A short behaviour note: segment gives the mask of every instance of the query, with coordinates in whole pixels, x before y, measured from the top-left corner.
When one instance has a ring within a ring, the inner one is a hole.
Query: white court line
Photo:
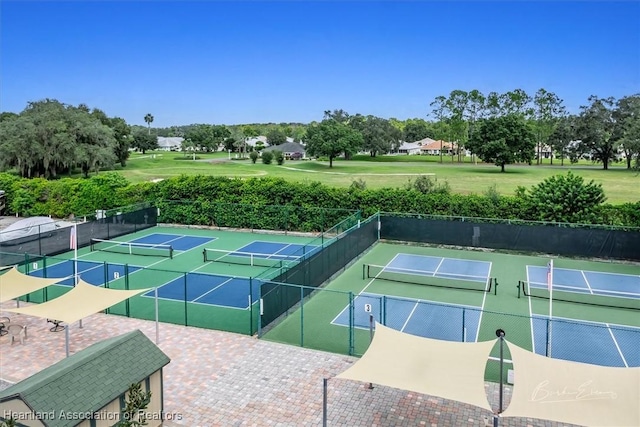
[[[443,256],[440,261],[432,275],[434,277],[435,277],[445,258]]]
[[[485,289],[485,291],[483,294],[483,298],[481,307],[480,314],[478,321],[478,326],[476,330],[476,334],[475,339],[473,342],[478,342],[479,336],[480,327],[482,320],[483,315],[484,313],[487,296],[490,292]],[[490,274],[492,266],[492,262],[489,262],[489,269],[487,281],[488,281],[490,285],[491,278],[491,274]],[[495,287],[495,282],[494,285]],[[494,291],[495,293],[495,288]]]
[[[365,291],[374,281],[384,270],[387,266],[393,262],[400,254],[396,254],[381,270],[375,277],[371,278],[371,280],[365,286],[355,297],[353,301],[354,305],[354,311],[355,309],[355,302],[357,298],[365,292]],[[349,308],[349,304],[347,304],[347,306],[341,311],[339,313],[331,322],[331,324],[335,324],[336,320]],[[343,325],[337,324],[341,326],[346,326],[348,327],[350,325]]]
[[[235,278],[231,277],[230,278],[224,281],[218,285],[208,291],[207,291],[196,298],[188,302],[195,302],[200,299],[204,296],[210,293],[224,285],[230,282],[230,281],[234,279]],[[186,294],[185,297],[186,299]]]
[[[625,367],[629,367],[625,357],[612,331],[609,324],[605,323],[617,350],[623,362]]]
[[[586,283],[590,293],[591,294],[593,295],[594,294],[593,290],[590,285],[588,280],[587,279],[584,271],[582,270],[580,270],[582,276],[585,282]]]
[[[531,335],[532,349],[535,354],[535,344],[534,321],[532,307],[532,300],[529,294],[525,296],[528,298],[529,313],[530,323]],[[523,288],[521,291],[524,296],[524,287],[528,286],[530,280],[529,269],[529,264],[526,267],[526,274],[527,282],[523,284]]]
[[[419,302],[416,302],[413,308],[409,314],[400,331],[403,332],[408,323],[413,315],[419,304]]]

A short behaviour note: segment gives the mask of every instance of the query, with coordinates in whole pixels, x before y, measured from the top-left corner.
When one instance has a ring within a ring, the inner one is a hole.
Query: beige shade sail
[[[513,394],[510,404],[501,416],[534,418],[587,426],[640,426],[640,368],[621,368],[601,366],[548,358],[525,350],[511,343],[508,343],[513,362],[514,376]]]
[[[63,280],[65,278],[43,278],[27,275],[20,272],[16,267],[11,268],[11,269],[0,276],[0,303],[14,299],[19,297],[39,290]]]
[[[416,336],[400,332],[376,323],[374,338],[365,354],[351,367],[335,378],[347,379],[382,385],[463,402],[491,411],[484,387],[484,374],[487,361],[496,340],[477,343],[462,343],[436,340]]]
[[[6,311],[44,318],[60,320],[69,324],[82,319],[90,315],[101,311],[138,294],[149,291],[151,289],[123,290],[115,290],[92,285],[80,280],[76,286],[62,296],[43,303],[22,308],[17,308],[7,309]]]

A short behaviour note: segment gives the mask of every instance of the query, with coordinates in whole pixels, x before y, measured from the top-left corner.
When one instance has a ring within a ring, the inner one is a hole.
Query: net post
[[[203,249],[203,262],[207,263],[205,262],[207,262],[206,249],[207,248]]]
[[[173,259],[173,253],[174,251],[173,246],[169,246],[169,255],[170,259]]]
[[[366,278],[365,274],[366,264],[363,263],[362,275],[362,279],[365,280]]]
[[[497,291],[498,285],[497,278],[494,277],[493,279],[494,291],[494,295],[497,295]]]
[[[517,290],[517,298],[520,299],[521,297],[521,287],[522,281],[518,281]]]
[[[43,273],[43,277],[47,277],[47,257],[45,254],[42,259]],[[49,301],[48,300],[48,287],[45,287],[44,290],[43,298],[43,302]]]

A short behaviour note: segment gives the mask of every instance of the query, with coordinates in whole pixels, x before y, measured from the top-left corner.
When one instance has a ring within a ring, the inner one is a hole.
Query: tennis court
[[[553,268],[553,284],[554,290],[586,294],[607,296],[636,299],[640,308],[640,276],[606,272],[589,271],[583,270],[563,268]],[[527,277],[530,288],[547,289],[547,267],[527,265]]]
[[[295,262],[306,256],[310,256],[318,250],[321,246],[289,243],[255,240],[236,250],[231,250],[213,249],[205,248],[203,252],[205,262],[220,262],[234,264],[242,264],[254,266],[275,267],[281,267],[288,263]]]
[[[477,290],[488,290],[491,283],[491,262],[403,253],[397,253],[385,266],[363,265],[363,279],[371,279],[362,291],[353,299],[353,310],[349,304],[333,320],[331,324],[348,327],[352,325],[362,329],[370,327],[370,316],[373,316],[376,321],[398,330],[415,335],[442,340],[475,342],[478,337],[480,321],[481,307],[455,304],[442,304],[427,300],[398,297],[387,298],[387,295],[395,295],[392,287],[383,295],[367,292],[368,288],[375,283],[392,282],[455,288],[460,287],[467,290],[468,282]]]
[[[241,245],[236,244],[239,236],[246,237],[247,233],[220,233],[227,246],[240,246],[236,249],[208,249],[208,245],[219,241],[219,237],[210,237],[157,232],[140,236],[132,235],[129,241],[123,237],[118,240],[92,239],[90,250],[83,250],[77,259],[50,259],[44,266],[42,261],[30,264],[29,274],[41,277],[61,277],[60,286],[73,286],[75,274],[91,285],[123,288],[125,277],[134,288],[154,286],[157,290],[157,297],[161,300],[246,310],[260,298],[260,281],[248,276],[264,270],[263,266],[284,262],[295,262],[305,255],[312,254],[320,246],[291,242],[253,240]],[[160,263],[171,264],[179,261],[182,268],[178,271],[158,270],[151,268]],[[142,297],[156,298],[155,289],[142,295]],[[204,263],[198,254],[201,249],[205,255]],[[132,263],[122,264],[123,258]],[[198,257],[198,266],[192,262]],[[230,269],[226,264],[234,264]],[[180,260],[172,259],[180,256]]]
[[[532,313],[531,323],[533,346],[536,353],[562,359],[618,367],[640,366],[640,328],[630,326],[599,322],[585,322],[577,323],[566,318]],[[553,268],[553,282],[551,298],[585,304],[591,303],[623,308],[640,309],[640,276],[625,274],[565,268]],[[548,267],[527,265],[528,294],[549,298],[547,278]]]

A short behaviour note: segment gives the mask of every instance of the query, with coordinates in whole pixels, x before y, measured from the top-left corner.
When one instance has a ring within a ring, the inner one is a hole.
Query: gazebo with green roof
[[[149,427],[162,426],[163,402],[163,391],[162,370],[171,361],[159,348],[140,331],[137,330],[96,343],[0,392],[0,421],[13,418],[19,426],[70,427],[74,426],[91,427],[112,426],[118,421],[126,402],[126,393],[132,384],[141,384],[143,391],[151,391],[151,400],[146,410]]]

